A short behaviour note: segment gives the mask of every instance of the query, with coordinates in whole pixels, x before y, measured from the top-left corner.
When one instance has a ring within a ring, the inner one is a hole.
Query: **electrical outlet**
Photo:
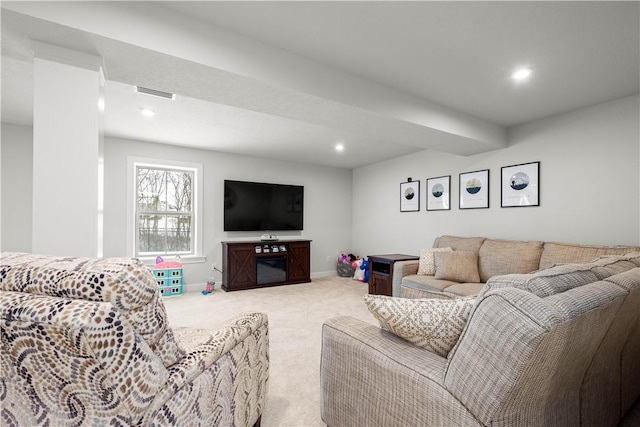
[[[326,262],[329,263],[331,262],[331,257],[329,256],[326,257]]]
[[[213,262],[212,265],[212,270],[216,270],[218,267],[217,262]]]

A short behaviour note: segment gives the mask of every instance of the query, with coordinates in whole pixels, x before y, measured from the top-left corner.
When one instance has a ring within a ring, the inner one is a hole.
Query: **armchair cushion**
[[[178,334],[185,346],[180,345],[167,323],[164,305],[151,271],[138,260],[126,258],[97,259],[2,253],[0,259],[0,402],[3,422],[8,425],[225,425],[250,426],[258,421],[264,408],[269,369],[267,316],[261,313],[250,313],[239,316],[220,328],[210,331],[181,329]]]
[[[1,406],[8,411],[2,415],[16,421],[15,425],[46,424],[45,420],[56,426],[63,420],[69,425],[86,425],[118,420],[120,424],[132,425],[139,422],[147,407],[169,375],[159,359],[154,355],[144,340],[139,337],[111,304],[58,298],[15,292],[0,292],[0,308],[2,327],[2,368],[0,376],[0,389],[4,389]],[[32,412],[37,407],[37,413]]]
[[[466,298],[458,299],[411,299],[399,298],[377,295],[365,295],[365,302],[370,311],[379,322],[381,327],[410,342],[433,352],[445,358],[457,341],[465,325],[473,304],[475,300]]]
[[[140,260],[133,258],[105,258],[101,259],[68,257],[59,257],[22,253],[12,253],[4,252],[2,256],[0,290],[20,292],[65,298],[111,303],[163,361],[165,367],[170,366],[184,356],[184,352],[179,348],[168,325],[165,307],[159,302],[160,296],[155,279],[149,270]]]

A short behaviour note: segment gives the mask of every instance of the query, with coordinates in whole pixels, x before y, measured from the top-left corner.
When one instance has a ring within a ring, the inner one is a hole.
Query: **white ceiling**
[[[639,2],[255,2],[2,2],[2,122],[32,124],[33,77],[31,39],[102,56],[107,74],[105,126],[106,135],[217,150],[227,152],[351,168],[426,149],[465,155],[506,147],[508,127],[640,92],[640,47]],[[178,93],[174,102],[137,94],[131,88],[136,84]],[[531,66],[535,72],[529,82],[517,84],[509,76],[515,66]],[[139,109],[145,105],[158,113],[151,120],[140,116]],[[332,150],[338,141],[347,148],[341,156]]]

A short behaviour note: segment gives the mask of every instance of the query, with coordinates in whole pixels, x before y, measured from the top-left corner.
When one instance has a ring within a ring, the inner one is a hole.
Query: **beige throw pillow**
[[[452,248],[448,247],[442,248],[434,248],[422,249],[420,252],[419,265],[417,275],[435,275],[434,253],[437,252],[452,251]]]
[[[471,298],[453,299],[412,299],[400,298],[377,295],[364,295],[365,303],[372,314],[379,322],[381,327],[406,340],[441,356],[445,358],[458,340],[469,316],[475,300]]]
[[[470,251],[454,251],[450,252],[438,252],[434,254],[436,271],[435,272],[435,278],[465,283],[479,283],[480,279],[478,269],[478,253]]]

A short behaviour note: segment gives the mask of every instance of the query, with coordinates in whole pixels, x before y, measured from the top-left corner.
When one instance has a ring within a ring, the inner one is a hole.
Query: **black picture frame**
[[[526,163],[501,167],[501,207],[505,208],[510,207],[527,207],[540,206],[540,161]]]
[[[489,208],[490,182],[490,173],[489,169],[485,169],[476,171],[459,173],[459,209],[484,209]]]
[[[450,197],[450,189],[451,175],[429,178],[426,181],[427,200],[426,205],[426,211],[432,211],[451,210]]]
[[[415,212],[420,210],[420,181],[412,181],[414,180],[400,183],[400,212]]]

